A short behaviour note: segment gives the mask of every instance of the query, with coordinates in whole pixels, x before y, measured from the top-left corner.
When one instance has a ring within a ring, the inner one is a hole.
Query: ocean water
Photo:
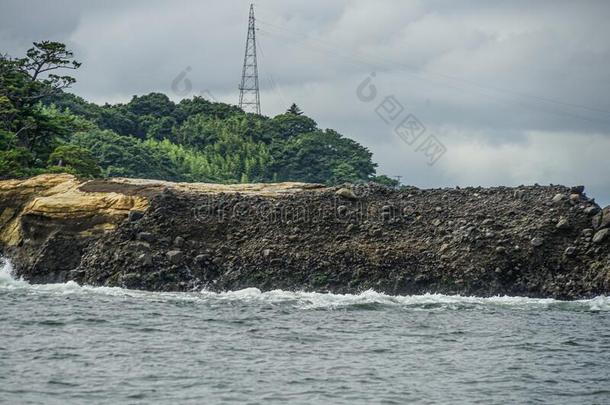
[[[0,273],[0,403],[78,403],[190,403],[197,404],[234,403],[258,404],[279,403],[388,404],[417,403],[510,403],[595,404],[610,403],[610,298],[604,297],[573,302],[515,297],[482,298],[438,295],[389,296],[369,291],[354,296],[247,289],[233,292],[154,293],[112,288],[81,287],[74,283],[35,285],[11,277],[10,263],[3,262]]]

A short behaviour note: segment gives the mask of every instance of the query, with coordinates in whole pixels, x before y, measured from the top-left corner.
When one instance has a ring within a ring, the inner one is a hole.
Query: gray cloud
[[[476,184],[583,183],[601,201],[610,202],[610,143],[610,98],[606,87],[610,80],[610,4],[603,1],[517,1],[505,2],[432,0],[428,1],[296,1],[264,0],[256,3],[263,107],[267,116],[282,112],[293,100],[325,127],[335,128],[372,149],[383,173],[402,176],[407,183],[428,187]],[[171,81],[188,66],[195,93],[208,90],[218,99],[235,104],[246,30],[248,1],[137,1],[123,2],[3,0],[0,10],[0,51],[21,55],[32,41],[50,38],[68,43],[84,66],[77,73],[76,93],[96,102],[126,101],[133,95],[157,90],[171,94]],[[449,149],[436,166],[429,167],[422,156],[402,142],[374,112],[375,105],[363,103],[355,96],[356,87],[372,71],[378,72],[375,81],[381,96],[394,94],[408,112],[415,114]]]

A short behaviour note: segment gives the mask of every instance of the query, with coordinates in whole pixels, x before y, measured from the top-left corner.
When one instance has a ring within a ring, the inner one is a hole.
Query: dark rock
[[[173,245],[178,248],[181,248],[185,246],[185,242],[186,242],[184,238],[180,236],[177,236],[174,240]]]
[[[557,222],[556,227],[557,229],[562,230],[570,229],[571,227],[571,226],[568,220],[564,218],[562,218]]]
[[[577,185],[579,186],[575,186],[571,187],[570,192],[571,193],[580,195],[584,193],[585,187],[584,185]]]
[[[600,226],[601,228],[605,228],[610,227],[610,206],[606,206],[602,211],[601,213],[602,217],[601,219]]]
[[[425,292],[487,296],[499,294],[568,299],[583,298],[609,293],[606,271],[610,253],[608,235],[601,243],[588,224],[592,213],[584,211],[593,204],[582,193],[578,205],[567,204],[568,189],[561,186],[521,187],[517,190],[506,187],[401,191],[361,184],[349,187],[359,201],[339,201],[332,188],[271,196],[228,193],[209,194],[177,191],[152,200],[144,218],[138,223],[131,223],[120,216],[115,227],[83,239],[82,221],[46,221],[27,215],[21,219],[22,240],[15,246],[2,245],[3,253],[13,260],[17,274],[33,282],[53,282],[70,279],[92,285],[115,285],[148,290],[180,291],[202,286],[218,292],[253,287],[263,290],[279,289],[355,293],[371,287],[388,294],[421,294]],[[243,207],[266,207],[247,221],[237,219],[229,213]],[[208,205],[211,213],[204,226],[194,218],[193,207]],[[555,227],[565,218],[572,230],[558,232]],[[0,212],[4,212],[3,204],[12,204],[12,199],[0,199]],[[563,203],[551,203],[555,194],[561,194]],[[337,216],[332,207],[338,210],[345,213],[344,217]],[[291,214],[297,211],[307,214],[298,216]]]
[[[148,232],[141,232],[137,234],[137,239],[143,241],[145,241],[151,243],[156,241],[156,238],[152,233]]]
[[[151,251],[151,247],[149,243],[141,241],[138,241],[130,244],[130,246],[133,251],[138,252],[149,252]]]
[[[572,257],[576,255],[576,248],[572,246],[569,247],[564,250],[564,255],[568,257]]]
[[[144,216],[144,212],[140,211],[130,211],[128,215],[128,217],[129,221],[134,222],[139,221]]]
[[[373,228],[369,231],[369,235],[374,237],[378,237],[382,236],[383,233],[381,229],[377,228]]]
[[[203,266],[209,259],[209,256],[204,254],[198,254],[194,259],[195,264],[199,266]]]
[[[152,256],[150,253],[146,252],[141,254],[138,256],[138,263],[143,266],[151,266],[152,264]]]
[[[184,254],[182,251],[178,250],[174,250],[166,252],[166,256],[171,263],[174,264],[180,264],[183,262],[184,258]]]
[[[337,211],[338,215],[343,216],[348,212],[348,210],[347,206],[343,205],[339,205],[337,208]]]
[[[610,231],[607,227],[596,232],[594,236],[593,237],[592,242],[597,244],[601,243],[605,240],[607,236]]]
[[[593,229],[597,229],[600,228],[602,221],[602,214],[601,212],[592,217],[591,224]]]
[[[596,214],[600,211],[599,207],[595,206],[590,206],[584,209],[584,213],[591,216]]]

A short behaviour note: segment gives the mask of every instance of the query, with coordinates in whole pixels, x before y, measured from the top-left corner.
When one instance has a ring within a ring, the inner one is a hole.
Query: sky
[[[380,174],[400,176],[403,183],[426,188],[435,187],[546,184],[585,185],[587,194],[603,205],[610,204],[610,23],[610,1],[531,1],[379,0],[263,0],[255,2],[262,112],[269,117],[283,112],[293,101],[323,128],[332,128],[371,149]],[[82,64],[72,91],[92,102],[125,102],[134,96],[159,90],[175,100],[196,95],[236,105],[238,100],[250,1],[235,0],[127,1],[25,0],[0,0],[0,52],[22,56],[32,42],[45,39],[65,42]]]

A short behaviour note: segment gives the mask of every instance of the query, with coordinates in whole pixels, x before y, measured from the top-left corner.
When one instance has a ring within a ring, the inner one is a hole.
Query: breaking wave
[[[610,297],[600,296],[590,299],[572,301],[508,296],[480,297],[454,295],[432,294],[393,296],[369,290],[356,294],[340,294],[276,290],[264,292],[256,288],[252,288],[218,293],[204,290],[197,292],[153,292],[123,289],[118,287],[102,287],[82,286],[72,281],[52,284],[31,284],[24,280],[13,277],[13,269],[9,260],[0,257],[0,293],[8,291],[21,291],[25,293],[68,294],[98,294],[127,297],[137,299],[149,299],[169,301],[187,301],[207,303],[232,302],[255,304],[285,304],[301,309],[332,309],[351,308],[374,309],[378,307],[393,307],[429,310],[440,309],[472,309],[488,307],[500,307],[527,310],[537,310],[554,309],[584,311],[610,311]]]

